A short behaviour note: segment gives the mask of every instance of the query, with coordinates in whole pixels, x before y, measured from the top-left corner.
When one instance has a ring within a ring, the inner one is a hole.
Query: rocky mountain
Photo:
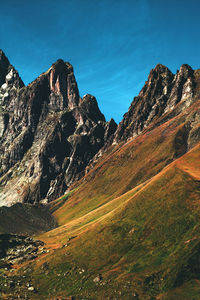
[[[65,193],[69,187],[91,169],[112,144],[123,143],[160,125],[180,114],[197,100],[200,94],[200,70],[193,70],[189,65],[182,65],[175,75],[165,66],[158,64],[150,73],[147,81],[138,96],[134,98],[129,109],[118,126],[112,118],[108,123],[100,111],[95,97],[87,94],[81,100],[72,65],[60,59],[51,66],[48,70],[27,86],[24,85],[18,73],[10,63],[1,50],[0,55],[0,148],[0,205],[10,205],[17,202],[23,202],[36,203],[41,201],[45,203],[51,201]],[[181,155],[197,143],[200,134],[199,123],[199,112],[194,112],[187,121],[177,137],[177,155]]]
[[[117,126],[113,120],[106,122],[105,118],[99,109],[95,97],[91,95],[85,95],[81,100],[79,93],[73,70],[71,64],[60,59],[55,63],[51,67],[48,71],[42,74],[34,81],[27,86],[24,85],[17,72],[9,62],[2,50],[0,53],[0,105],[1,109],[0,122],[0,177],[1,175],[0,183],[2,188],[0,192],[0,205],[8,205],[18,202],[25,202],[34,203],[42,200],[49,201],[63,194],[72,183],[83,175],[85,168],[93,157],[99,150],[110,138],[115,131]]]
[[[124,116],[122,121],[120,123],[115,134],[115,142],[125,141],[134,137],[135,137],[143,132],[161,124],[181,113],[195,101],[200,97],[200,70],[193,70],[190,66],[185,64],[181,66],[180,70],[174,75],[168,68],[160,64],[158,64],[150,73],[147,81],[137,97],[135,97],[128,111]],[[199,115],[198,113],[189,120],[185,129],[185,133],[188,137],[188,143],[193,145],[195,142],[196,133],[199,137],[199,128],[197,133],[193,129],[199,121]]]

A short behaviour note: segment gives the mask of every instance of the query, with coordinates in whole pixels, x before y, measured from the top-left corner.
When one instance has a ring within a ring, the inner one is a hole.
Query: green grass
[[[145,184],[108,203],[103,205],[89,214],[76,220],[71,220],[58,228],[41,236],[51,250],[50,254],[33,264],[33,271],[32,275],[39,292],[33,299],[47,299],[53,296],[67,296],[74,295],[80,298],[91,299],[106,299],[106,297],[114,297],[118,299],[133,299],[133,295],[139,295],[139,299],[176,299],[176,294],[179,299],[189,299],[190,295],[196,299],[199,291],[197,283],[200,278],[199,262],[200,258],[200,242],[199,205],[200,197],[198,180],[189,174],[200,169],[198,163],[194,167],[194,161],[200,156],[200,146],[173,163]],[[49,261],[50,267],[49,274],[41,273],[41,264],[45,261]],[[102,285],[93,283],[93,280],[99,273],[103,275]],[[183,296],[187,286],[191,287],[185,298]],[[61,248],[64,243],[70,244],[65,248]],[[69,236],[76,236],[68,242]],[[187,172],[183,170],[187,164]],[[84,272],[79,274],[83,268]],[[64,276],[65,272],[69,275]]]

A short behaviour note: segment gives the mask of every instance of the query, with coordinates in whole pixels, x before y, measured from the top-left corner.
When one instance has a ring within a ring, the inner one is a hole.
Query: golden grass
[[[86,270],[87,275],[84,280],[76,271],[71,271],[68,283],[62,290],[61,295],[69,295],[73,289],[79,297],[91,297],[88,299],[104,299],[111,296],[118,287],[122,288],[130,280],[129,290],[125,294],[124,299],[132,299],[133,291],[137,291],[140,299],[149,299],[153,297],[159,299],[167,299],[168,291],[173,289],[177,284],[176,292],[182,295],[177,286],[199,277],[191,267],[191,259],[197,263],[196,254],[200,237],[200,194],[199,190],[200,170],[200,143],[181,157],[175,158],[174,140],[178,132],[183,129],[182,115],[172,119],[151,131],[117,147],[113,147],[79,183],[78,188],[68,195],[65,202],[61,197],[51,204],[60,227],[37,237],[45,242],[50,252],[33,262],[35,279],[42,286],[49,286],[56,277],[56,272],[66,272],[70,266]],[[113,282],[99,290],[94,286],[93,279],[97,273],[101,273],[105,281]],[[52,266],[52,273],[47,277],[40,275],[40,265],[47,260]],[[46,300],[45,290],[40,293]],[[84,285],[83,293],[78,289]],[[193,106],[195,111],[197,103]],[[181,278],[186,273],[187,277]],[[63,248],[65,244],[69,246]]]

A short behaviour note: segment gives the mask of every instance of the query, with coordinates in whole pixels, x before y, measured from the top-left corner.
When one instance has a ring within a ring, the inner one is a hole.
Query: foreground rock
[[[0,252],[1,268],[5,263],[10,268],[11,268],[13,264],[19,264],[25,261],[29,261],[35,259],[44,249],[44,244],[43,242],[38,240],[34,240],[30,237],[15,235],[5,234],[1,234],[0,237]]]

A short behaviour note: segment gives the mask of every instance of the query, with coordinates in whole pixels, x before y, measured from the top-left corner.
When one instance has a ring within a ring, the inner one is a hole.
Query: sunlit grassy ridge
[[[187,153],[182,156],[185,147],[182,133],[185,127],[186,121],[185,115],[181,115],[170,120],[158,127],[122,145],[113,147],[79,183],[71,192],[56,200],[51,205],[52,212],[61,226],[38,237],[44,241],[50,252],[35,260],[30,266],[25,265],[19,270],[19,274],[23,274],[24,269],[31,268],[30,276],[38,291],[38,295],[30,294],[31,299],[55,299],[52,297],[73,295],[80,299],[154,299],[199,299],[200,267],[200,222],[200,144],[198,144]],[[41,267],[44,262],[49,262],[49,272],[44,272]],[[100,274],[100,281],[95,284],[94,280]],[[191,108],[189,114],[193,112]]]
[[[83,217],[68,222],[64,225],[52,231],[45,234],[41,237],[47,244],[51,250],[50,254],[44,258],[34,266],[35,270],[33,274],[36,281],[40,288],[41,296],[47,297],[46,291],[50,288],[50,292],[53,293],[53,287],[57,281],[56,295],[68,295],[72,294],[82,296],[91,299],[106,299],[114,294],[117,299],[121,299],[120,293],[127,299],[132,299],[134,294],[139,295],[139,299],[150,299],[163,294],[164,299],[176,299],[174,295],[181,298],[183,292],[180,287],[189,285],[191,292],[186,294],[185,299],[191,299],[190,295],[194,295],[192,299],[199,299],[198,289],[199,269],[198,262],[200,258],[199,254],[200,246],[199,242],[200,232],[199,219],[200,213],[199,209],[200,191],[199,177],[193,174],[200,174],[200,144],[187,154],[173,162],[145,184],[128,192],[122,196]],[[41,274],[41,264],[45,261],[49,261],[50,271],[48,275]],[[102,276],[105,285],[97,285],[92,281],[99,272]],[[65,248],[61,248],[64,243],[70,244]],[[62,277],[65,272],[70,272],[67,276]],[[67,242],[69,236],[74,238]],[[84,269],[84,275],[79,273]],[[57,274],[63,274],[60,279]],[[193,163],[197,158],[198,164]]]

